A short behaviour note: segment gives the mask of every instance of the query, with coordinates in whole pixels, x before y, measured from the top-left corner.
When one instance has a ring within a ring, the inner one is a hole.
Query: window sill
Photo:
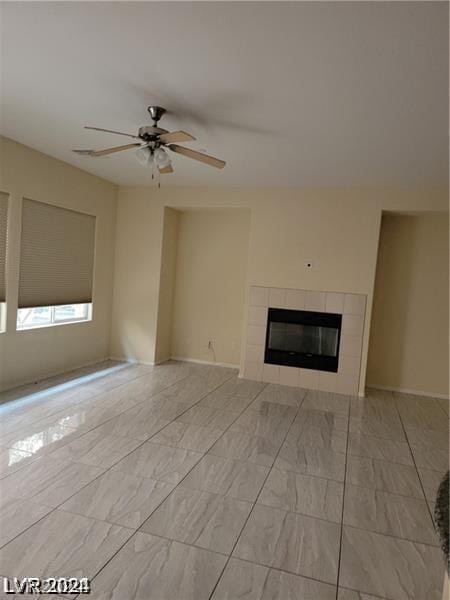
[[[92,323],[93,319],[76,320],[57,323],[46,324],[31,326],[32,327],[20,328],[20,329],[16,327],[15,332],[18,333],[24,333],[38,330],[47,329],[64,326],[77,325],[88,323]]]

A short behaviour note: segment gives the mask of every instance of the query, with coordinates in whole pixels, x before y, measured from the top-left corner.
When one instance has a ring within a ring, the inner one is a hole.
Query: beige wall
[[[448,375],[449,363],[448,340],[449,238],[449,227],[448,214],[426,215],[417,216],[383,215],[376,278],[367,378],[370,384],[431,394],[448,395]]]
[[[149,363],[155,362],[158,301],[163,230],[163,206],[154,199],[154,192],[140,188],[119,189],[119,198],[117,216],[114,287],[112,316],[111,348],[110,353],[113,358],[122,358]]]
[[[176,274],[179,219],[179,212],[173,209],[165,207],[164,212],[163,232],[161,258],[160,280],[156,339],[155,362],[159,363],[171,358],[172,354],[172,350],[171,345],[172,341],[174,297]]]
[[[6,138],[0,138],[0,190],[10,194],[9,211],[7,277],[7,331],[0,334],[0,389],[5,389],[108,357],[111,319],[111,298],[113,271],[117,187],[112,184]],[[93,321],[85,323],[64,325],[19,332],[15,331],[18,284],[18,264],[20,247],[21,209],[23,197],[45,202],[96,215],[96,238],[94,284],[93,294],[94,300]]]
[[[113,328],[113,354],[148,361],[154,360],[156,332],[163,214],[164,206],[180,209],[195,208],[246,208],[251,210],[246,294],[250,285],[285,287],[315,290],[350,292],[367,294],[368,298],[364,335],[360,390],[364,388],[369,334],[379,232],[382,210],[411,211],[447,210],[448,194],[447,189],[402,189],[296,190],[282,189],[192,188],[165,187],[160,190],[146,187],[121,187],[119,191],[118,236]],[[141,295],[133,293],[137,286]],[[305,266],[310,261],[312,268]]]
[[[118,189],[117,232],[115,237],[117,187],[112,184],[10,140],[0,137],[0,190],[10,194],[9,244],[7,280],[7,331],[0,334],[0,390],[110,356],[150,362],[164,358],[169,351],[169,332],[177,353],[201,355],[203,342],[195,342],[185,351],[179,325],[171,332],[170,307],[175,265],[175,246],[166,240],[176,240],[176,211],[164,212],[166,207],[179,210],[240,208],[250,210],[248,253],[242,245],[217,247],[216,261],[225,267],[230,256],[240,256],[239,269],[247,265],[244,295],[254,285],[362,293],[368,296],[360,389],[364,387],[381,212],[447,211],[448,189],[407,189],[292,190],[286,189],[190,188],[123,187]],[[97,215],[97,227],[94,287],[94,317],[92,322],[21,332],[15,332],[20,241],[21,197],[26,197]],[[433,383],[417,381],[407,385],[437,392],[443,389],[441,364],[434,360],[428,369]],[[230,327],[228,338],[222,338],[219,345],[230,349],[218,360],[235,362],[239,334]],[[429,261],[424,248],[430,252],[437,242],[433,235],[433,246],[417,242],[414,252],[416,263],[422,265]],[[410,283],[417,297],[430,276],[429,268],[426,275],[412,279]],[[414,371],[411,360],[405,359],[401,376]],[[417,241],[430,234],[419,228]],[[371,383],[381,383],[372,378],[374,360],[371,356]],[[200,338],[209,338],[209,333],[201,331]],[[111,318],[111,286],[114,298]],[[411,338],[405,334],[409,347]]]
[[[172,356],[207,361],[232,364],[240,364],[241,336],[243,323],[246,285],[250,214],[248,210],[227,209],[180,211],[178,234],[178,243],[172,335]],[[213,341],[213,349],[208,349],[209,340]]]

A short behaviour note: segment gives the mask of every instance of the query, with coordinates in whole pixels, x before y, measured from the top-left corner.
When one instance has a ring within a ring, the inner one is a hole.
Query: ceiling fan
[[[193,150],[179,145],[174,142],[189,142],[197,139],[183,131],[170,132],[159,127],[158,123],[162,116],[166,113],[166,109],[158,106],[148,106],[148,111],[153,121],[153,125],[140,127],[137,135],[129,134],[111,130],[88,126],[84,129],[100,131],[126,136],[138,140],[135,142],[102,150],[82,149],[76,149],[72,151],[80,155],[94,157],[99,157],[126,150],[135,149],[136,159],[144,166],[156,168],[158,173],[165,174],[174,172],[168,150],[222,170],[226,162],[198,151]]]

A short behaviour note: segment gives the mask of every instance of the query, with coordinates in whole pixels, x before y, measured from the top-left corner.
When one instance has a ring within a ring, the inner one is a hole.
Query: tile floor
[[[172,362],[156,367],[109,362],[0,394],[0,573],[5,577],[88,577],[92,580],[92,600],[408,600],[441,600],[444,562],[431,518],[437,486],[448,465],[448,406],[444,401],[369,390],[364,399],[237,379],[234,370]]]

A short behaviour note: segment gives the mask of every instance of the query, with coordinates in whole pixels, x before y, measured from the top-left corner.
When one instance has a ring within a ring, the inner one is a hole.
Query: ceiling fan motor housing
[[[158,121],[159,121],[166,112],[166,111],[167,110],[162,107],[156,106],[149,106],[147,110],[150,114],[151,117],[154,122],[155,127],[156,126]]]
[[[141,126],[138,131],[138,136],[142,139],[146,141],[156,141],[159,134],[167,133],[167,130],[153,126]]]

